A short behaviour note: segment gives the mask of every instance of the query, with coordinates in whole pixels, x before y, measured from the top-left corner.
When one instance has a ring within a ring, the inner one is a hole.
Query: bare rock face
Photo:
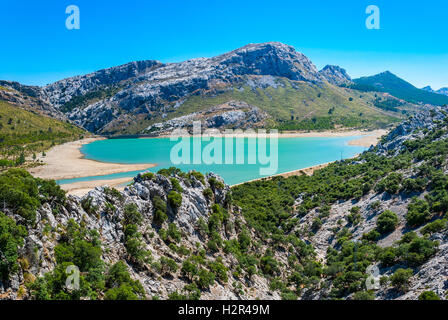
[[[48,102],[42,92],[41,88],[36,86],[29,86],[21,84],[17,82],[0,80],[0,99],[7,102],[20,107],[28,111],[41,113],[60,120],[66,120],[67,118],[61,111]]]
[[[56,107],[59,107],[70,101],[74,97],[81,96],[93,91],[106,87],[118,84],[123,81],[136,77],[162,65],[159,61],[149,60],[147,61],[138,61],[107,69],[100,70],[96,72],[82,76],[78,76],[58,81],[43,88],[43,95],[47,97],[50,103]]]
[[[242,227],[247,225],[238,209],[229,204],[228,200],[230,189],[219,176],[214,174],[202,175],[177,172],[169,175],[145,173],[136,176],[132,184],[120,192],[107,187],[98,187],[82,197],[70,196],[66,199],[64,206],[58,208],[57,213],[50,203],[46,203],[39,208],[35,225],[29,229],[23,245],[19,250],[20,256],[27,261],[26,272],[21,269],[12,275],[8,281],[0,284],[0,299],[29,299],[29,293],[25,288],[25,279],[35,279],[56,268],[55,248],[61,238],[68,223],[72,220],[89,230],[95,230],[99,233],[102,247],[102,260],[110,266],[118,261],[125,261],[133,279],[140,281],[149,300],[154,295],[166,300],[169,294],[182,291],[185,285],[191,282],[178,270],[169,274],[157,272],[150,262],[137,262],[130,256],[125,243],[125,209],[129,204],[136,205],[143,220],[138,227],[144,249],[151,253],[151,260],[155,262],[162,257],[172,259],[181,267],[186,257],[182,254],[173,250],[172,243],[198,256],[206,247],[207,236],[199,227],[199,221],[207,222],[218,206],[227,213],[225,225],[218,231],[222,240],[237,240]],[[268,279],[255,274],[250,280],[242,281],[238,288],[231,285],[231,267],[238,263],[234,255],[224,253],[223,248],[214,253],[208,253],[204,256],[207,262],[220,261],[227,268],[228,282],[224,282],[217,279],[209,289],[202,292],[201,299],[280,299],[279,293],[270,293]],[[155,223],[154,217],[156,197],[166,204],[167,221],[161,224]],[[161,235],[160,229],[167,230],[170,223],[175,226],[182,236],[178,242],[167,242]],[[178,192],[183,200],[177,208],[169,201],[171,192]],[[9,210],[4,211],[15,220],[20,222],[20,216],[11,214]],[[286,262],[286,255],[282,260]]]
[[[378,154],[387,155],[390,150],[392,153],[397,154],[402,150],[404,142],[418,138],[423,136],[422,129],[432,130],[436,126],[436,122],[445,119],[446,108],[440,107],[432,107],[421,106],[421,110],[407,120],[403,122],[396,127],[374,148]]]
[[[202,131],[203,130],[212,128],[222,130],[227,128],[234,129],[241,129],[254,128],[263,126],[265,119],[269,117],[266,113],[256,106],[252,106],[242,101],[228,101],[230,102],[211,107],[204,111],[192,113],[188,115],[175,118],[166,121],[162,123],[157,123],[148,127],[143,133],[162,134],[168,134],[177,129],[184,129],[192,134],[193,122],[200,122]]]
[[[328,65],[327,64],[319,73],[330,83],[338,86],[345,85],[352,83],[351,77],[348,74],[345,69],[342,68],[338,66]]]

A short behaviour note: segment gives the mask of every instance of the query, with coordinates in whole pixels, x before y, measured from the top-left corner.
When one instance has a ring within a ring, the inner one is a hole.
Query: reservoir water
[[[178,143],[167,138],[151,138],[147,139],[115,139],[99,140],[83,146],[81,150],[85,158],[105,162],[132,164],[143,163],[154,163],[158,165],[147,170],[155,173],[162,168],[175,166],[185,171],[194,169],[203,173],[214,172],[222,176],[227,184],[232,185],[263,177],[260,173],[260,167],[266,167],[267,165],[248,163],[250,144],[254,144],[259,147],[258,140],[245,138],[244,143],[244,163],[236,164],[236,158],[237,154],[236,143],[233,143],[233,164],[226,164],[225,155],[225,144],[222,140],[222,151],[223,157],[222,164],[173,164],[170,158],[171,149]],[[349,145],[348,142],[360,138],[358,135],[349,137],[318,137],[278,138],[278,169],[277,174],[291,171],[342,159],[350,158],[368,148]],[[80,181],[103,180],[135,176],[140,171],[129,172],[61,180],[57,181],[60,185]],[[193,140],[201,138],[189,138],[191,143],[190,159],[193,159]],[[210,142],[202,138],[201,145],[202,152]],[[270,146],[269,139],[267,139],[267,155],[270,155]],[[211,138],[212,143],[216,138]]]

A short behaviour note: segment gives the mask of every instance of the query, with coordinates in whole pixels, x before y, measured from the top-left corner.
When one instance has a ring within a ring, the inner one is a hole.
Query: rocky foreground
[[[4,299],[25,299],[31,297],[31,282],[35,282],[37,278],[51,272],[57,268],[58,262],[55,253],[58,246],[66,235],[68,225],[73,222],[87,230],[96,230],[99,234],[102,252],[101,259],[107,266],[124,260],[132,278],[139,281],[145,290],[141,297],[167,299],[170,294],[184,291],[184,286],[192,282],[187,272],[181,271],[182,263],[189,256],[197,258],[204,267],[200,270],[208,270],[214,267],[225,273],[220,278],[216,277],[213,285],[204,284],[206,290],[202,292],[201,299],[278,299],[279,295],[268,290],[268,280],[255,274],[250,281],[236,283],[226,277],[228,272],[237,262],[235,258],[228,255],[221,261],[222,249],[218,249],[213,253],[206,247],[211,245],[211,238],[226,240],[238,239],[242,231],[247,232],[247,237],[253,237],[246,225],[245,221],[238,209],[229,203],[230,188],[219,177],[212,174],[206,176],[196,173],[188,175],[171,172],[168,176],[164,174],[146,174],[135,176],[134,183],[122,192],[106,187],[99,187],[82,197],[68,196],[63,206],[57,203],[45,203],[37,210],[34,225],[28,227],[28,233],[19,252],[21,266],[17,273],[11,274],[9,280],[0,282],[0,297]],[[129,249],[129,237],[126,233],[127,228],[125,211],[135,207],[141,215],[137,230],[138,248]],[[24,222],[23,217],[7,209],[4,211],[16,221]],[[179,196],[175,201],[170,197],[174,194]],[[211,278],[215,279],[214,273],[210,273]]]
[[[331,165],[308,176],[275,179],[255,182],[230,189],[221,178],[213,174],[203,175],[197,172],[184,173],[174,168],[138,175],[123,192],[107,187],[98,187],[83,197],[65,196],[56,185],[13,170],[0,176],[0,199],[3,205],[0,223],[2,255],[0,293],[1,299],[282,299],[417,299],[424,292],[445,300],[448,287],[448,235],[445,215],[448,208],[447,156],[448,146],[447,113],[443,107],[423,111],[400,125],[359,158]],[[81,288],[76,291],[66,288],[66,267],[74,265],[81,271]],[[377,286],[373,289],[366,285],[368,266],[378,267]],[[289,188],[293,190],[276,205],[278,196]],[[343,175],[343,181],[333,180],[344,172],[352,172],[354,176]],[[293,201],[288,200],[293,193]]]

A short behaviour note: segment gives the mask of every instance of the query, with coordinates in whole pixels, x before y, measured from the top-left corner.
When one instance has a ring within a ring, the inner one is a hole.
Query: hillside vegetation
[[[1,246],[8,247],[7,256],[0,267],[4,287],[0,287],[0,296],[11,299],[307,299],[447,299],[445,278],[448,274],[448,231],[447,227],[448,193],[448,117],[445,109],[424,110],[399,125],[374,148],[353,159],[336,162],[310,176],[279,177],[247,183],[230,189],[218,176],[193,171],[186,173],[175,168],[163,169],[156,173],[139,174],[123,192],[106,187],[97,188],[81,198],[65,195],[54,182],[33,178],[25,171],[13,169],[0,175],[0,202],[3,206],[0,218]],[[80,289],[70,290],[64,285],[68,266],[76,266],[81,272]],[[374,278],[370,277],[372,268],[378,268]]]
[[[387,71],[373,76],[354,79],[354,84],[351,88],[363,91],[375,91],[386,92],[398,98],[414,103],[422,103],[426,104],[439,105],[439,106],[448,104],[448,96],[443,95],[416,88],[416,87],[393,74]]]
[[[279,290],[287,293],[298,277],[300,286],[308,288],[302,297],[317,299],[340,298],[368,299],[415,298],[426,288],[438,289],[438,296],[445,298],[448,292],[440,289],[444,279],[437,267],[446,260],[447,237],[448,183],[447,167],[448,149],[448,119],[442,110],[444,117],[442,121],[436,118],[422,122],[422,118],[416,119],[414,123],[420,123],[405,140],[400,139],[399,132],[404,135],[403,125],[395,130],[376,147],[353,160],[347,160],[334,163],[325,168],[314,172],[312,176],[296,176],[285,179],[281,177],[239,185],[233,188],[233,198],[250,225],[263,234],[281,243],[288,244],[290,235],[294,235],[312,244],[319,259],[314,262],[312,271],[298,267],[299,275],[288,279]],[[366,288],[367,269],[370,265],[379,267],[381,280],[379,290],[373,291]],[[438,259],[431,260],[436,254]],[[425,125],[432,126],[431,131]]]
[[[197,112],[206,110],[212,107],[231,101],[242,101],[252,106],[256,106],[267,113],[268,117],[264,122],[264,128],[275,128],[281,130],[327,130],[340,127],[351,128],[383,128],[400,121],[404,114],[413,109],[410,104],[398,104],[399,108],[387,109],[381,105],[377,106],[375,95],[371,93],[365,93],[345,88],[341,88],[328,84],[315,85],[304,82],[296,82],[284,78],[273,80],[275,85],[264,87],[252,87],[245,82],[240,85],[235,85],[221,90],[217,93],[206,93],[199,95],[195,95],[183,101],[182,105],[165,109],[165,113],[148,119],[145,115],[140,115],[135,118],[129,117],[117,126],[108,126],[107,130],[116,133],[140,133],[150,125]],[[260,77],[254,77],[253,82],[260,81]]]
[[[60,121],[38,113],[34,113],[0,100],[0,168],[4,167],[24,164],[24,157],[43,152],[54,145],[78,139],[84,135],[85,131],[67,122]]]

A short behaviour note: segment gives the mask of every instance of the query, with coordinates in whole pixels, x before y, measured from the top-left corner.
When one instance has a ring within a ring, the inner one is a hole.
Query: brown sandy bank
[[[81,140],[75,141],[56,146],[46,152],[46,156],[39,156],[38,159],[43,161],[44,165],[28,169],[31,174],[37,177],[56,180],[65,179],[69,179],[90,176],[105,175],[122,172],[142,170],[155,166],[155,164],[124,164],[108,163],[85,159],[80,151],[81,146],[103,138],[88,138]]]

